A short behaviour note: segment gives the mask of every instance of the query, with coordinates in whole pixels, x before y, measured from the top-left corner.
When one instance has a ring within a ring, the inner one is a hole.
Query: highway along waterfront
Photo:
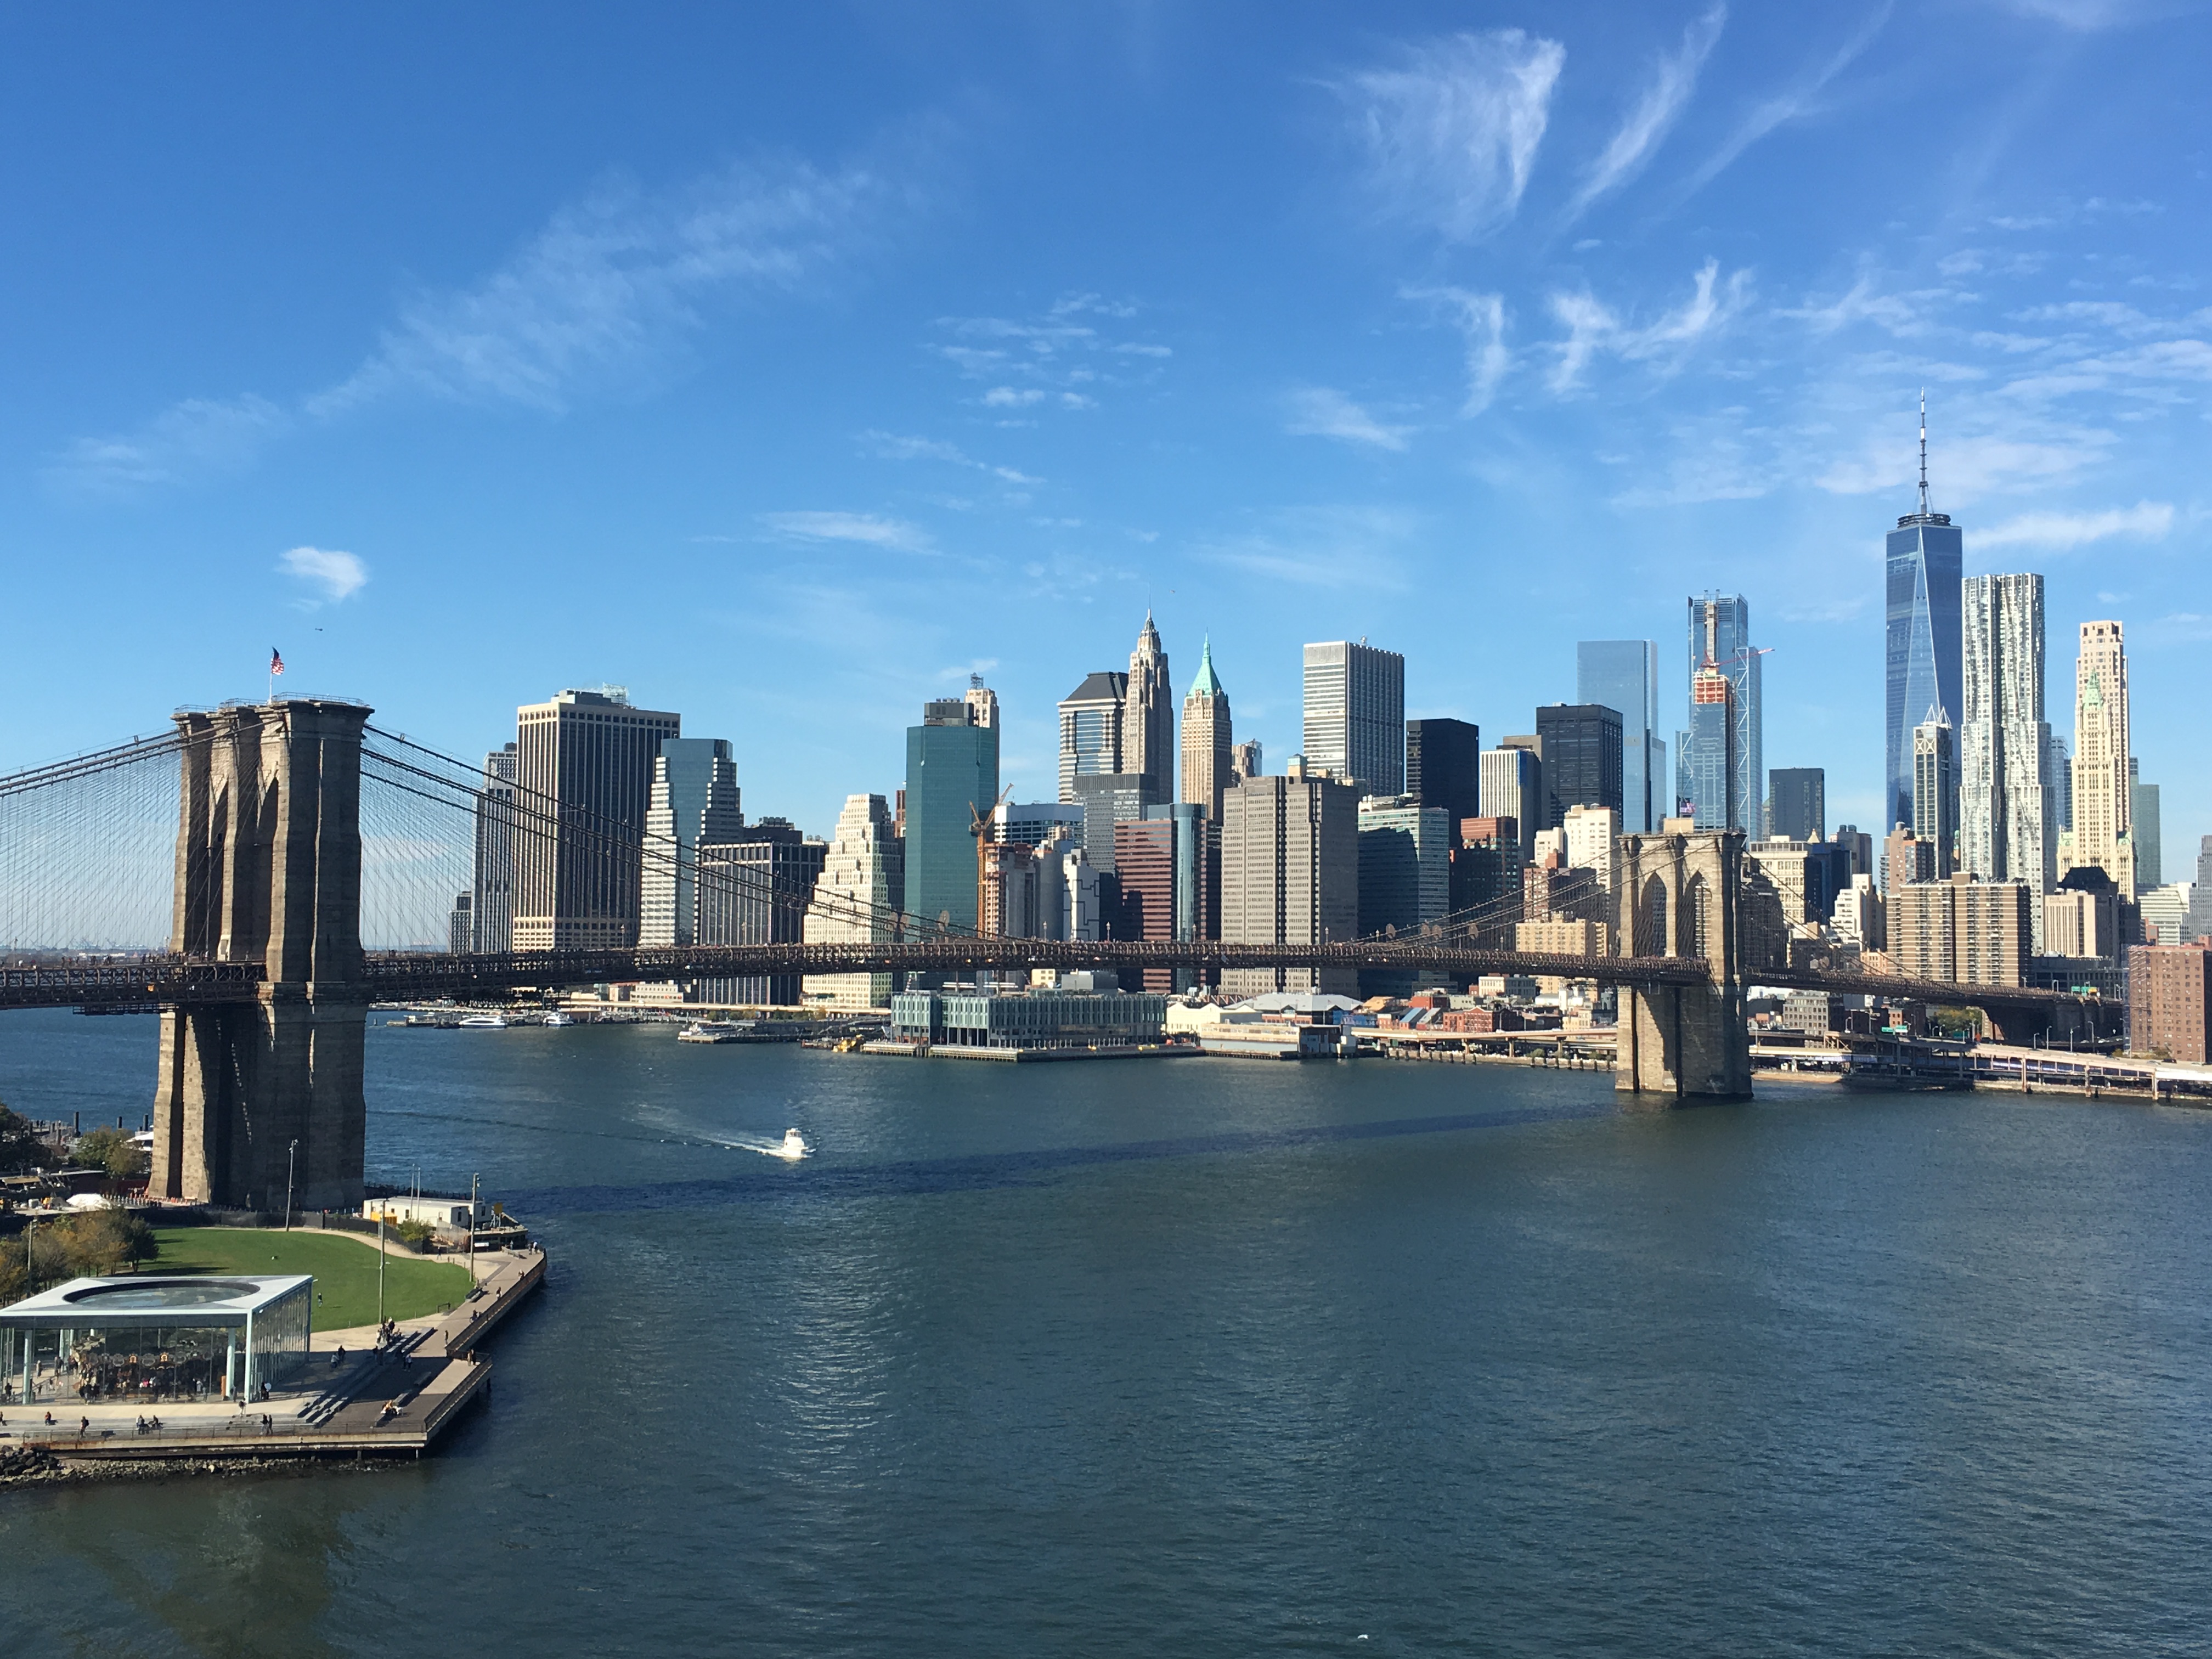
[[[766,1045],[679,1044],[668,1026],[410,1031],[370,1026],[370,1178],[463,1189],[473,1173],[550,1247],[548,1285],[485,1343],[496,1380],[426,1459],[380,1469],[22,1487],[0,1494],[0,1619],[57,1651],[367,1655],[431,1629],[440,1647],[533,1653],[1176,1654],[2182,1652],[2200,1644],[2211,1593],[2212,1112],[1994,1093],[1872,1093],[1760,1079],[1755,1103],[1672,1112],[1622,1111],[1604,1073],[1507,1066],[1189,1060],[1172,1066],[951,1066]],[[155,1021],[18,1012],[0,1027],[0,1099],[40,1119],[143,1115]],[[795,1127],[810,1156],[763,1157]]]

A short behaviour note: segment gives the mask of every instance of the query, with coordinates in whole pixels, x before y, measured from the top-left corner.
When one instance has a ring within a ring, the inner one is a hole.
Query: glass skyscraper
[[[905,837],[903,877],[905,907],[926,927],[941,926],[970,933],[979,926],[975,819],[994,813],[999,797],[999,728],[972,724],[977,711],[973,702],[947,699],[926,702],[922,724],[908,728]]]
[[[1759,833],[1764,779],[1760,653],[1751,645],[1747,602],[1742,596],[1709,593],[1688,600],[1688,641],[1692,711],[1686,769],[1692,787],[1692,814],[1699,829],[1730,828]],[[1697,681],[1708,665],[1728,680],[1725,743],[1719,738],[1720,701],[1708,687],[1701,699]]]
[[[1885,739],[1888,828],[1915,823],[1913,732],[1936,712],[1954,721],[1963,714],[1961,621],[1962,533],[1948,515],[1930,511],[1926,472],[1926,427],[1923,400],[1918,510],[1900,518],[1887,538],[1886,716]],[[1956,822],[1956,802],[1938,816]]]
[[[1658,737],[1658,672],[1656,643],[1650,641],[1579,641],[1577,647],[1577,702],[1611,708],[1620,713],[1623,725],[1624,833],[1656,830],[1661,819],[1673,814],[1672,781],[1667,772],[1665,741]]]

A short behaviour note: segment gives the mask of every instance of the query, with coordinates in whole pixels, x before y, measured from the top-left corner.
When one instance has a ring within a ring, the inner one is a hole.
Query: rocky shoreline
[[[185,1457],[73,1459],[57,1455],[33,1445],[0,1447],[0,1491],[70,1483],[289,1473],[326,1474],[348,1472],[362,1473],[401,1466],[386,1460],[341,1460],[307,1456],[228,1457],[219,1460]]]

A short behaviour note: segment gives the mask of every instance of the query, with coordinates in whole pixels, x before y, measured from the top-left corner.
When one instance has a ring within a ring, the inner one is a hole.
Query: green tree
[[[100,1127],[82,1136],[75,1142],[71,1156],[80,1167],[104,1169],[114,1181],[128,1183],[143,1180],[150,1170],[150,1158],[135,1145],[127,1132],[118,1127]]]
[[[15,1173],[43,1165],[52,1159],[47,1146],[27,1119],[0,1103],[0,1173]]]
[[[155,1255],[158,1248],[151,1229],[143,1218],[124,1209],[112,1208],[78,1213],[51,1224],[69,1272],[73,1275],[96,1276],[117,1273]]]

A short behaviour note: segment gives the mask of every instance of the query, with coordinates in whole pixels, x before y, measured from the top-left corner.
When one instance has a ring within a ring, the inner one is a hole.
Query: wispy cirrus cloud
[[[1368,586],[1393,591],[1405,587],[1404,550],[1420,527],[1422,520],[1401,508],[1354,506],[1325,506],[1287,509],[1266,514],[1249,530],[1199,544],[1194,550],[1200,559],[1267,580],[1340,590],[1347,576]]]
[[[1942,434],[1930,468],[1939,506],[1948,507],[1997,494],[2061,485],[2106,460],[2116,440],[2109,431],[2040,422],[2009,424],[2003,435],[1981,431]],[[1840,495],[1871,494],[1908,488],[1915,474],[1917,455],[1906,416],[1901,412],[1881,427],[1884,435],[1866,444],[1857,455],[1832,459],[1811,480],[1820,489]]]
[[[1793,86],[1756,104],[1717,150],[1689,176],[1683,187],[1683,195],[1692,194],[1728,168],[1749,149],[1783,125],[1818,112],[1821,106],[1820,94],[1838,75],[1867,50],[1887,22],[1894,0],[1884,0],[1841,46]]]
[[[982,394],[984,407],[1012,410],[1045,405],[1075,410],[1095,407],[1099,387],[1144,382],[1158,372],[1144,367],[1145,361],[1163,362],[1174,356],[1173,348],[1157,341],[1120,337],[1120,325],[1138,316],[1137,306],[1085,293],[1064,296],[1042,314],[1023,319],[993,316],[941,317],[935,321],[942,337],[927,348],[971,379],[1000,381]]]
[[[871,453],[879,458],[897,460],[933,460],[978,471],[1012,484],[1034,487],[1045,480],[1022,472],[1013,467],[978,460],[953,444],[939,440],[871,430],[861,434]]]
[[[1646,166],[1692,97],[1703,64],[1721,36],[1727,15],[1725,6],[1716,6],[1686,27],[1680,49],[1658,58],[1648,85],[1620,127],[1591,166],[1566,209],[1565,222],[1572,223],[1598,198],[1632,179]]]
[[[2045,512],[2023,514],[1983,531],[1966,530],[1966,541],[1977,550],[2014,547],[2059,553],[2117,537],[2146,540],[2160,540],[2172,530],[2176,511],[2171,503],[2142,501],[2132,507],[2073,514]]]
[[[175,404],[134,431],[110,436],[76,440],[46,469],[48,480],[65,489],[94,494],[121,494],[151,486],[185,483],[199,478],[241,471],[252,465],[265,446],[289,428],[292,417],[268,399],[250,394],[230,399],[188,399]]]
[[[79,439],[57,456],[48,475],[58,483],[112,491],[179,483],[249,465],[270,440],[306,422],[335,420],[370,404],[408,396],[557,415],[589,396],[648,386],[675,370],[715,307],[750,295],[792,292],[860,248],[913,198],[883,173],[862,166],[830,173],[803,165],[730,167],[664,192],[613,179],[557,212],[501,266],[464,288],[416,292],[352,374],[288,406],[256,394],[228,400],[185,399],[123,435]]]
[[[281,556],[276,568],[281,573],[300,580],[319,592],[319,597],[303,602],[310,608],[343,600],[360,590],[369,579],[365,562],[350,551],[320,549],[308,544],[290,549]]]
[[[1694,276],[1692,296],[1682,306],[1642,329],[1630,325],[1587,290],[1552,295],[1549,304],[1553,315],[1568,329],[1567,337],[1555,347],[1559,356],[1549,380],[1553,392],[1564,394],[1577,388],[1591,362],[1601,352],[1629,361],[1658,362],[1669,373],[1702,338],[1722,326],[1744,306],[1749,293],[1750,271],[1741,269],[1722,281],[1717,261],[1709,259]]]
[[[1322,436],[1354,444],[1399,452],[1406,450],[1413,427],[1385,424],[1344,393],[1327,386],[1298,387],[1289,393],[1285,431],[1293,435]]]
[[[759,514],[759,522],[778,537],[811,542],[839,542],[857,544],[891,551],[921,554],[936,552],[934,539],[921,527],[908,521],[871,514],[836,511],[793,511]]]
[[[886,179],[865,167],[827,173],[803,165],[775,168],[733,167],[666,193],[649,193],[623,179],[608,182],[555,217],[505,265],[465,289],[416,296],[353,376],[307,401],[309,413],[327,415],[398,392],[562,412],[580,395],[658,376],[704,321],[703,307],[746,291],[788,290],[853,248],[893,196]]]
[[[1410,288],[1401,290],[1401,298],[1432,302],[1443,309],[1464,336],[1468,391],[1461,410],[1462,417],[1474,417],[1487,409],[1512,364],[1512,355],[1505,342],[1506,311],[1501,294],[1479,293],[1452,286]]]
[[[1566,59],[1563,45],[1516,28],[1480,33],[1464,33],[1405,46],[1393,64],[1351,74],[1334,88],[1352,109],[1354,130],[1367,152],[1369,185],[1384,212],[1437,231],[1451,242],[1473,240],[1513,217],[1526,188],[1548,122],[1551,99]]]

